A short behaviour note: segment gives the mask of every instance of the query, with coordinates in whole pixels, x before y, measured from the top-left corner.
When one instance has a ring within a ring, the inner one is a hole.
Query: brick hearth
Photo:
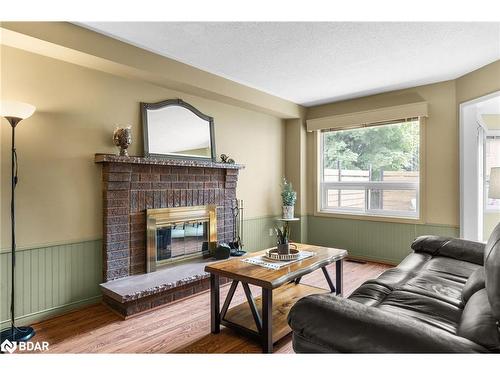
[[[101,284],[104,302],[125,318],[162,305],[168,303],[180,300],[205,290],[209,289],[209,274],[204,271],[205,266],[214,261],[210,259],[195,259],[187,263],[181,263],[173,267],[163,268],[155,272],[145,274],[129,276],[124,278],[114,280]],[[220,284],[230,281],[225,278],[220,278]]]
[[[133,157],[125,157],[112,155],[96,154],[94,162],[102,164],[103,200],[103,277],[105,282],[146,272],[146,209],[203,205],[212,204],[217,205],[217,242],[228,242],[232,240],[233,226],[231,207],[236,197],[236,189],[239,169],[244,167],[240,165],[209,162],[204,161]]]

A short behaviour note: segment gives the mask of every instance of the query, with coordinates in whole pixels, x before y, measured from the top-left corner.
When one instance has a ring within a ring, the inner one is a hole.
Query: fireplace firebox
[[[163,266],[167,266],[172,263],[199,257],[206,257],[210,255],[217,243],[217,228],[216,205],[150,209],[146,210],[147,224],[147,272],[153,272]]]

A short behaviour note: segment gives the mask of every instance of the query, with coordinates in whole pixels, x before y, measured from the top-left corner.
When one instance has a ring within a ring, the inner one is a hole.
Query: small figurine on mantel
[[[131,126],[128,126],[123,128],[119,127],[116,128],[113,134],[113,140],[114,144],[118,147],[120,147],[120,151],[119,155],[122,156],[129,156],[128,151],[128,147],[132,142],[131,130]]]
[[[233,164],[235,163],[234,159],[230,158],[229,157],[229,156],[225,154],[221,154],[220,156],[222,164],[223,163],[229,164]]]

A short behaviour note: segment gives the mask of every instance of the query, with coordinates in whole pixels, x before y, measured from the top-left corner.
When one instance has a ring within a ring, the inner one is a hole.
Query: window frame
[[[315,131],[314,138],[315,157],[314,160],[315,166],[314,170],[315,192],[314,216],[331,217],[349,219],[357,219],[373,221],[383,221],[405,223],[424,223],[425,173],[425,117],[418,117],[417,120],[419,124],[419,182],[380,182],[376,181],[358,182],[329,182],[323,183],[323,143],[321,137],[322,130]],[[365,209],[358,213],[351,209],[342,208],[328,209],[323,208],[325,202],[327,189],[322,189],[322,185],[335,188],[354,188],[360,190],[367,190],[378,187],[388,190],[416,190],[416,211],[414,215],[409,215],[405,212],[397,211],[367,209],[369,202],[369,194],[365,192]],[[369,124],[364,126],[350,127],[338,130],[351,130],[370,126]],[[382,125],[380,124],[374,124],[373,126]],[[389,120],[387,124],[392,123]]]

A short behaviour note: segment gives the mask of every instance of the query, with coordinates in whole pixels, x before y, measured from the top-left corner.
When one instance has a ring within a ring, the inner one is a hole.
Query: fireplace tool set
[[[231,256],[240,256],[246,254],[246,251],[243,250],[243,244],[242,240],[243,236],[243,200],[234,199],[234,204],[232,208],[233,218],[233,241],[228,244],[231,250],[230,253]]]
[[[243,244],[242,240],[243,236],[243,201],[235,199],[233,202],[232,211],[233,237],[231,242],[227,243],[220,243],[218,247],[215,250],[214,257],[217,259],[226,259],[230,256],[241,256],[247,253],[243,248]]]

